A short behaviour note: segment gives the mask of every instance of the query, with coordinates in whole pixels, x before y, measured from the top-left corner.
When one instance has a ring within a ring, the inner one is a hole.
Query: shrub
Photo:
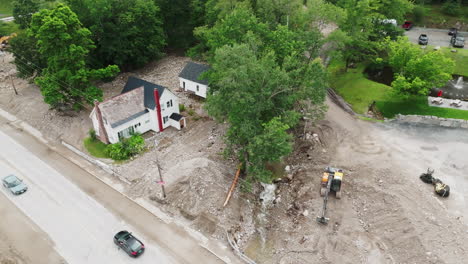
[[[124,139],[123,142],[123,146],[127,151],[129,156],[133,156],[143,151],[145,144],[144,140],[140,135],[136,134],[134,134],[128,139]]]
[[[105,150],[106,155],[107,155],[114,160],[125,160],[129,158],[128,154],[124,148],[123,149],[123,144],[120,142],[117,143],[108,145]]]
[[[461,11],[461,7],[459,2],[455,0],[450,0],[448,1],[442,5],[442,12],[448,15],[452,15],[455,16],[459,15],[460,11]]]
[[[139,134],[135,134],[128,138],[122,138],[120,142],[113,144],[107,145],[105,152],[108,156],[114,160],[124,160],[128,159],[133,156],[137,155],[139,153],[144,150],[145,144],[144,140]]]
[[[179,104],[179,110],[180,112],[184,112],[186,109],[184,104]]]
[[[97,139],[96,132],[94,129],[90,129],[88,133],[90,138],[91,138],[92,141],[95,141]]]
[[[420,23],[424,20],[423,19],[427,14],[427,9],[422,6],[418,5],[416,5],[413,10],[413,15],[415,24],[416,23]]]
[[[188,112],[189,115],[192,116],[196,113],[195,112],[193,109],[189,109]]]

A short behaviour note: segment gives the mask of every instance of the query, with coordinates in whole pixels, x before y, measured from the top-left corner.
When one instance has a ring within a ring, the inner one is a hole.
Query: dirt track
[[[201,118],[189,118],[188,129],[181,132],[169,130],[155,137],[160,144],[132,162],[118,165],[117,169],[133,182],[133,186],[126,191],[129,195],[154,200],[156,204],[174,216],[185,220],[188,225],[223,241],[225,228],[235,230],[238,242],[257,263],[276,263],[287,264],[310,263],[462,263],[468,256],[466,245],[468,241],[467,171],[468,141],[466,130],[459,130],[369,123],[355,119],[330,103],[326,118],[309,131],[309,139],[297,139],[297,150],[285,163],[292,167],[292,182],[278,184],[275,204],[263,211],[257,197],[262,187],[256,186],[256,195],[236,192],[227,208],[222,209],[221,205],[235,170],[235,162],[223,159],[220,153],[224,147],[222,138],[225,128],[204,117],[200,102],[180,94],[183,104],[191,105]],[[19,80],[14,81],[21,95],[15,97],[4,76],[15,72],[7,69],[0,78],[0,106],[32,124],[53,139],[63,138],[81,148],[81,141],[91,124],[85,111],[75,117],[62,117],[48,110],[35,86]],[[331,199],[329,205],[330,224],[326,227],[314,222],[323,203],[318,193],[321,170],[329,164],[345,169],[344,196],[341,200]],[[187,58],[169,57],[135,74],[173,89],[177,87],[177,75]],[[435,196],[432,187],[420,181],[417,177],[430,166],[436,170],[435,175],[453,187],[451,196],[445,200]],[[169,199],[161,202],[158,198],[160,191],[152,172],[156,167],[153,161],[156,154],[159,158],[169,185],[167,189]],[[125,78],[121,76],[117,81],[103,86],[107,97],[118,92]],[[265,214],[266,222],[258,220]]]

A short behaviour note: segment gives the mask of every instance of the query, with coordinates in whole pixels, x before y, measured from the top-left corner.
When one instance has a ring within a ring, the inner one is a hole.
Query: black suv
[[[457,35],[458,31],[458,29],[456,28],[450,28],[448,32],[448,35]]]
[[[114,237],[114,243],[126,252],[129,256],[134,257],[136,257],[140,255],[144,252],[145,248],[144,244],[132,235],[130,232],[126,231],[119,231]]]
[[[418,39],[418,44],[423,45],[427,45],[428,43],[428,36],[425,34],[421,34]]]

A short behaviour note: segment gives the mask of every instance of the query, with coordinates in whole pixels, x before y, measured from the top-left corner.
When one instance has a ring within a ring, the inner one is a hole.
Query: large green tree
[[[243,163],[248,176],[248,182],[256,181],[271,182],[271,172],[265,168],[265,163],[277,161],[292,151],[292,139],[287,130],[296,125],[308,101],[317,104],[323,102],[325,95],[325,76],[324,69],[318,60],[310,61],[302,54],[293,54],[284,58],[284,62],[280,66],[274,52],[260,53],[254,50],[247,44],[235,44],[231,46],[224,46],[216,50],[211,71],[208,75],[210,82],[210,89],[206,105],[208,113],[220,121],[226,121],[230,124],[226,137],[229,146]]]
[[[195,35],[199,40],[200,44],[191,50],[192,53],[200,53],[207,52],[209,57],[212,56],[217,49],[226,45],[230,45],[242,43],[253,38],[259,41],[263,40],[268,33],[269,35],[269,30],[267,25],[258,21],[251,8],[247,3],[238,3],[235,9],[234,9],[223,18],[218,20],[212,27],[206,26],[196,28]]]
[[[42,73],[43,69],[47,67],[47,61],[45,57],[38,51],[37,44],[37,39],[33,35],[23,32],[19,32],[17,36],[13,38],[9,41],[10,45],[10,50],[14,56],[14,63],[16,66],[18,72],[18,76],[22,78],[26,78],[38,76]]]
[[[388,41],[388,62],[395,74],[395,78],[391,85],[400,96],[407,97],[413,95],[427,95],[431,88],[436,87],[440,87],[444,85],[452,78],[451,74],[455,65],[453,60],[445,57],[443,53],[439,51],[423,51],[420,48],[409,42],[407,38],[402,37],[395,41]]]
[[[18,24],[21,29],[24,29],[28,27],[31,21],[32,15],[39,10],[39,6],[37,1],[35,0],[16,0],[12,2],[13,6],[13,10],[14,22]]]
[[[84,103],[92,104],[96,100],[102,100],[102,91],[90,83],[94,80],[111,77],[118,73],[118,67],[114,65],[101,69],[91,70],[86,67],[86,59],[91,49],[95,47],[90,37],[92,32],[82,26],[76,15],[66,5],[60,4],[51,10],[44,9],[33,15],[31,24],[28,33],[37,40],[38,52],[47,60],[47,66],[35,80],[40,87],[44,97],[44,101],[53,107],[65,110],[81,108]]]
[[[115,64],[125,69],[142,66],[148,62],[163,55],[163,49],[166,43],[160,10],[153,0],[128,0],[124,1],[116,0],[67,0],[71,8],[78,16],[83,25],[91,31],[91,36],[96,45],[96,49],[91,51],[90,64],[93,67],[102,67],[109,64]]]

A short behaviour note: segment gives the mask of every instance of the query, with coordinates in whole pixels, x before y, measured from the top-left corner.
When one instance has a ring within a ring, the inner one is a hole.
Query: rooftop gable
[[[97,105],[101,111],[102,116],[105,122],[109,123],[113,127],[133,119],[139,115],[146,110],[143,99],[143,87],[139,87],[130,91],[111,98]]]
[[[133,76],[130,76],[127,81],[121,93],[122,94],[131,91],[140,87],[143,87],[144,99],[144,106],[147,108],[151,109],[155,109],[156,104],[155,103],[154,94],[154,90],[157,89],[159,94],[159,97],[161,97],[163,93],[167,88],[138,78]]]
[[[207,85],[208,85],[208,80],[204,79],[199,79],[200,75],[210,69],[210,67],[206,65],[196,63],[192,62],[188,62],[184,68],[179,75],[180,78],[182,78],[202,84]]]

